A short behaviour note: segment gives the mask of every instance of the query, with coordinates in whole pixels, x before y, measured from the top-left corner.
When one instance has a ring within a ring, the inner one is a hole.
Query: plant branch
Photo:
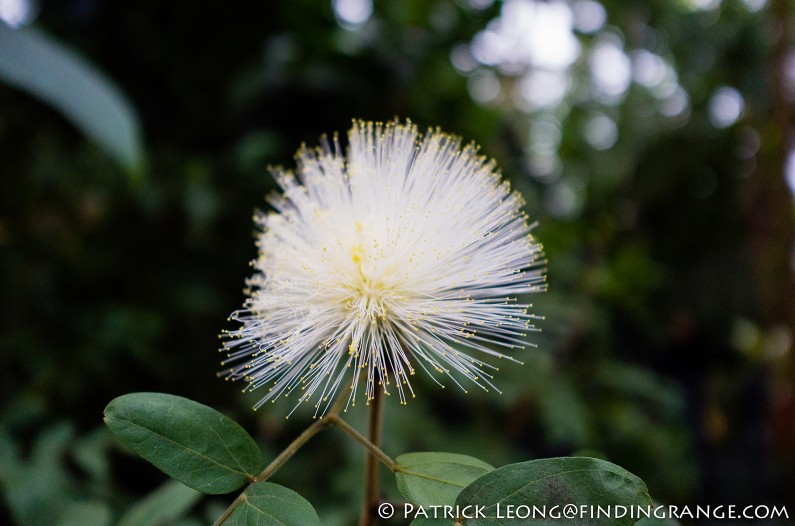
[[[237,497],[224,512],[213,524],[213,526],[219,526],[223,524],[231,515],[234,510],[243,500],[243,491]]]
[[[381,424],[383,409],[383,399],[380,392],[376,391],[374,398],[371,402],[370,421],[369,430],[370,440],[338,416],[348,400],[348,393],[342,393],[334,403],[325,416],[321,417],[308,427],[285,448],[274,460],[257,475],[251,479],[250,485],[268,480],[279,469],[304,445],[319,432],[330,426],[336,426],[368,450],[367,465],[365,499],[361,524],[368,526],[372,525],[372,509],[376,505],[379,493],[378,486],[378,472],[376,460],[381,462],[394,472],[398,469],[395,461],[379,448],[381,434]],[[244,491],[238,496],[215,522],[212,526],[221,526],[231,515],[236,507],[245,500]]]
[[[263,482],[267,480],[302,447],[315,435],[332,424],[328,419],[324,418],[316,421],[306,429],[292,442],[264,469],[252,480],[252,483]]]
[[[333,404],[327,415],[321,417],[306,429],[283,450],[269,465],[252,480],[252,483],[263,482],[267,480],[308,441],[319,432],[334,423],[334,417],[337,417],[347,400],[346,393],[342,393]]]
[[[397,463],[383,451],[366,437],[360,433],[346,422],[337,416],[329,418],[331,419],[333,424],[350,436],[373,454],[381,462],[393,472],[397,470]]]
[[[302,447],[314,436],[324,429],[334,424],[339,420],[338,416],[348,399],[347,392],[343,392],[338,397],[326,415],[321,417],[308,427],[285,448],[275,459],[250,481],[249,485],[268,480],[279,469]],[[239,504],[244,500],[243,492],[238,496],[215,522],[212,526],[220,526],[225,522]]]
[[[364,495],[359,523],[360,526],[372,526],[374,521],[373,512],[380,498],[379,479],[379,456],[371,449],[365,458],[365,478]],[[383,396],[380,389],[376,386],[370,406],[368,429],[369,441],[380,453],[380,445],[382,432]]]

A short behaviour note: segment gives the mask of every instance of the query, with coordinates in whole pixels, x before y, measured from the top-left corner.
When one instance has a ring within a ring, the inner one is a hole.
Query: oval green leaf
[[[632,525],[636,519],[629,517],[609,518],[595,514],[579,516],[573,519],[535,516],[531,515],[525,518],[508,517],[509,509],[513,509],[516,515],[525,515],[524,509],[518,514],[519,506],[526,506],[549,510],[556,505],[560,511],[566,505],[637,506],[650,506],[652,502],[645,484],[641,479],[621,467],[602,460],[584,457],[565,457],[536,460],[504,466],[481,477],[459,493],[456,504],[461,507],[469,505],[482,506],[482,514],[486,518],[472,518],[465,521],[466,526],[489,526],[508,523],[515,525],[551,525],[559,526],[567,524],[610,526]]]
[[[420,452],[404,454],[396,458],[397,465],[395,470],[398,489],[405,498],[414,504],[422,506],[441,505],[453,505],[461,490],[483,475],[494,470],[492,466],[480,460],[464,455],[440,452]]]
[[[294,491],[279,485],[267,482],[261,482],[249,486],[242,494],[241,501],[227,519],[222,523],[226,526],[320,526],[320,520],[317,513],[310,503],[300,495]]]
[[[198,501],[202,494],[193,489],[186,486],[180,482],[173,480],[169,480],[136,504],[125,513],[119,521],[118,526],[157,526],[165,524],[170,524],[182,516]]]
[[[212,408],[181,397],[159,393],[131,393],[115,399],[105,408],[105,423],[122,442],[139,455],[173,478],[192,488],[208,494],[222,494],[234,491],[250,481],[262,468],[261,454],[255,442],[245,430],[236,423]]]

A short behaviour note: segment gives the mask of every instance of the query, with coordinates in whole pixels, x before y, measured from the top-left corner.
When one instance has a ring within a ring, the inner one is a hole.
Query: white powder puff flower
[[[256,272],[248,281],[245,307],[230,316],[242,326],[224,334],[224,378],[248,382],[244,392],[266,387],[267,393],[255,406],[294,393],[299,402],[313,401],[318,416],[324,414],[340,386],[350,389],[348,403],[355,402],[362,375],[368,401],[377,390],[396,391],[402,404],[415,393],[408,379],[420,368],[442,386],[448,380],[466,390],[467,384],[493,389],[494,357],[516,361],[511,352],[523,346],[536,318],[516,296],[545,289],[541,246],[531,235],[532,226],[520,208],[524,201],[495,170],[495,163],[477,154],[475,145],[462,147],[459,139],[432,129],[421,138],[415,124],[355,122],[350,131],[347,152],[343,154],[337,140],[316,149],[303,148],[298,152],[296,174],[277,168],[273,174],[283,192],[268,199],[275,211],[257,214],[259,256],[253,263]]]

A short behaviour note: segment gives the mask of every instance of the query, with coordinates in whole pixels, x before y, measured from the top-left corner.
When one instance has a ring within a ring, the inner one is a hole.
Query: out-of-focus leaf
[[[143,163],[143,152],[138,119],[133,108],[118,88],[107,78],[75,53],[41,32],[31,28],[13,29],[0,21],[0,79],[37,97],[57,109],[85,134],[107,151],[130,172],[139,172]]]
[[[156,526],[172,522],[188,511],[199,499],[203,494],[177,481],[168,481],[162,485],[128,510],[119,521],[118,526]]]
[[[84,526],[88,525],[95,526],[106,526],[111,524],[112,515],[110,509],[105,503],[92,501],[90,502],[84,502],[74,503],[68,506],[63,512],[56,526]]]
[[[185,398],[161,393],[131,393],[114,399],[105,409],[105,422],[114,434],[127,446],[170,476],[191,487],[208,494],[221,494],[230,492],[243,486],[262,469],[262,458],[257,445],[247,432],[235,422],[214,409]]]
[[[453,505],[460,491],[484,474],[494,470],[492,466],[475,458],[458,454],[439,452],[421,452],[404,454],[397,457],[396,478],[398,489],[405,498],[418,505]]]
[[[74,444],[73,453],[74,459],[77,464],[97,481],[104,481],[108,479],[109,471],[107,453],[108,446],[113,440],[111,435],[105,427],[100,426],[87,435],[79,438]]]
[[[0,481],[5,500],[16,524],[22,526],[44,524],[57,524],[62,512],[69,504],[70,481],[62,461],[74,437],[72,425],[62,422],[46,428],[35,438],[30,455],[27,459],[19,457],[20,449],[7,434],[0,432],[0,451],[3,457],[3,462],[0,466]]]
[[[310,503],[299,494],[285,487],[266,482],[254,484],[248,487],[243,494],[243,500],[223,524],[227,526],[320,526],[320,520],[317,513]]]
[[[621,467],[605,461],[584,457],[564,457],[536,460],[508,465],[486,474],[461,491],[456,502],[458,506],[484,506],[484,518],[473,518],[466,521],[467,526],[489,526],[504,523],[507,509],[511,506],[547,507],[560,506],[572,504],[578,507],[582,505],[597,505],[650,506],[652,502],[645,484],[641,479]],[[577,516],[571,519],[546,517],[541,519],[530,514],[527,518],[512,518],[510,524],[557,525],[568,524],[610,526],[626,526],[634,523],[633,517],[611,518],[595,516]]]
[[[20,467],[20,456],[19,447],[14,442],[11,436],[4,427],[0,426],[0,484],[7,484],[10,479],[13,475]]]

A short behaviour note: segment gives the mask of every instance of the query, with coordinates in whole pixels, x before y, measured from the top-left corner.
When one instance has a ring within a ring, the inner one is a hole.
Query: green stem
[[[393,472],[397,470],[397,463],[379,448],[377,444],[380,440],[381,430],[381,416],[383,409],[379,393],[373,401],[370,417],[370,437],[375,439],[375,443],[364,436],[338,416],[348,399],[348,392],[340,395],[324,417],[320,418],[307,428],[282,451],[270,464],[251,480],[249,485],[267,480],[301,448],[315,435],[324,429],[333,425],[338,427],[369,451],[368,459],[374,458],[386,465]],[[221,526],[231,515],[236,507],[246,500],[245,489],[214,523],[213,526]],[[378,485],[370,482],[367,487],[373,489],[370,493],[375,495],[374,499],[378,499]],[[373,472],[377,481],[377,463],[372,468],[368,463],[368,482]],[[372,520],[372,508],[377,500],[372,500],[366,515]]]
[[[380,501],[379,478],[379,457],[372,450],[366,455],[365,478],[364,495],[360,517],[359,526],[371,526],[375,523],[373,511]],[[381,441],[383,413],[383,396],[381,390],[376,386],[373,398],[370,402],[370,409],[368,431],[369,438],[368,442],[382,453],[379,447]]]
[[[316,421],[306,429],[295,439],[267,466],[257,475],[252,479],[249,485],[268,480],[279,469],[304,445],[313,437],[322,430],[334,424],[347,399],[347,392],[343,392],[337,399],[327,414]],[[230,505],[218,519],[214,522],[213,526],[220,526],[225,522],[239,504],[245,499],[244,495],[245,489]]]
[[[219,526],[223,524],[229,517],[237,506],[243,501],[244,497],[242,491],[237,497],[224,512],[213,524],[213,526]]]
[[[323,418],[316,421],[306,429],[292,442],[264,469],[252,480],[252,483],[263,482],[267,480],[279,469],[304,445],[315,435],[332,424],[331,420],[327,418]]]
[[[397,463],[377,446],[342,419],[338,417],[332,417],[333,424],[339,428],[367,449],[381,462],[393,472],[397,470]]]

